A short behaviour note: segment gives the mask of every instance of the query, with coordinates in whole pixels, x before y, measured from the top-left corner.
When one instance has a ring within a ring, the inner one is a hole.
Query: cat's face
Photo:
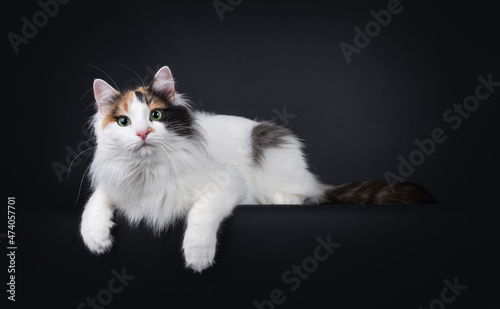
[[[173,142],[192,137],[197,133],[193,126],[193,118],[186,103],[180,98],[175,96],[174,82],[169,67],[163,67],[157,73],[152,83],[148,86],[126,91],[121,93],[117,91],[104,81],[98,79],[94,81],[94,93],[99,110],[96,118],[102,134],[103,142],[114,148],[118,148],[125,152],[143,155],[151,154],[155,151],[165,151],[174,146]]]

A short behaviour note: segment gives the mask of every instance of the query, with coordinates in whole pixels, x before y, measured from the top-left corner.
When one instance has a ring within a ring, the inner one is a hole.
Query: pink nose
[[[146,140],[148,134],[150,133],[149,130],[142,130],[144,131],[139,131],[135,134],[138,136],[144,141]]]

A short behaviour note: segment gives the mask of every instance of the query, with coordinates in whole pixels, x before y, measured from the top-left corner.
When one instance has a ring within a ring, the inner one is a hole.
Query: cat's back
[[[250,160],[252,151],[251,146],[251,134],[253,129],[258,123],[255,121],[242,117],[226,115],[216,115],[205,113],[200,113],[196,115],[197,121],[201,128],[207,143],[207,149],[214,159],[221,164],[227,164],[236,161],[243,163]]]
[[[246,143],[249,141],[250,135],[253,129],[258,123],[252,120],[243,117],[227,115],[215,115],[203,113],[197,114],[198,124],[201,126],[206,139],[209,145],[215,143],[220,147],[223,143],[228,146],[235,145],[241,146],[240,143]]]
[[[248,134],[253,128],[258,123],[254,121],[243,117],[228,115],[218,115],[206,113],[198,113],[196,117],[200,126],[202,127],[209,138],[213,137],[214,135],[233,136],[238,135],[241,137]]]

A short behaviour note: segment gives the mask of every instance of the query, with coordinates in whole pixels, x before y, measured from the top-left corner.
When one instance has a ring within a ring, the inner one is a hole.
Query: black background
[[[386,171],[397,173],[400,155],[406,158],[416,147],[413,140],[429,138],[434,128],[442,128],[448,137],[406,180],[423,185],[440,201],[438,208],[445,212],[459,210],[476,220],[496,207],[499,166],[498,127],[500,90],[495,91],[456,131],[443,120],[443,113],[475,92],[479,75],[500,81],[498,8],[493,1],[440,3],[429,1],[401,1],[402,12],[393,16],[387,27],[347,63],[339,47],[342,41],[353,45],[354,27],[362,28],[373,19],[369,11],[386,9],[388,1],[243,1],[220,19],[211,1],[72,1],[59,7],[59,12],[15,53],[6,34],[11,32],[21,35],[22,17],[30,19],[41,9],[36,1],[12,1],[2,9],[3,45],[2,139],[4,152],[2,165],[5,175],[4,196],[15,196],[19,210],[17,232],[25,243],[23,260],[36,266],[24,279],[40,277],[45,268],[52,281],[28,286],[21,298],[27,299],[38,289],[41,296],[59,292],[64,280],[77,280],[78,276],[66,277],[81,262],[103,269],[99,283],[92,281],[80,283],[89,289],[84,292],[54,296],[55,308],[75,307],[84,296],[94,293],[109,280],[111,265],[102,265],[85,251],[78,237],[78,218],[88,194],[88,184],[83,177],[90,160],[83,161],[91,151],[83,153],[71,173],[58,178],[53,167],[54,161],[67,166],[68,147],[75,150],[78,144],[89,139],[81,131],[94,112],[91,87],[93,79],[102,78],[123,88],[137,84],[139,76],[147,81],[161,65],[169,65],[176,79],[178,92],[187,94],[195,106],[207,111],[275,121],[290,128],[305,141],[311,169],[327,183],[338,184],[354,180],[383,179]],[[171,254],[180,273],[184,272],[178,250],[181,234],[171,234]],[[35,261],[52,261],[47,254],[62,257],[57,260],[72,263],[56,267]],[[296,117],[283,121],[275,112],[285,110]],[[306,256],[314,247],[314,241],[296,256]],[[293,229],[293,221],[283,221],[283,229]],[[290,262],[284,262],[274,281]],[[444,276],[436,276],[438,290]],[[224,284],[216,281],[208,285],[217,287]],[[170,287],[169,293],[179,293]]]

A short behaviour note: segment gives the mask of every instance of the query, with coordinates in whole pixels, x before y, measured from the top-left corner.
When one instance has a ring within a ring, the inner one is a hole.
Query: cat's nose
[[[146,140],[147,136],[150,132],[149,130],[141,130],[143,131],[139,131],[135,134],[138,136],[144,141]]]

